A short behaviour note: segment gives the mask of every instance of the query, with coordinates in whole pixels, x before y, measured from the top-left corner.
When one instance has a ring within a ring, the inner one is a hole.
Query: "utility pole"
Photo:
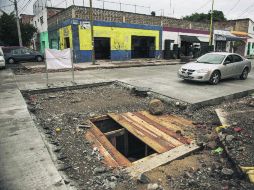
[[[14,0],[14,4],[16,15],[17,29],[18,31],[19,45],[21,48],[23,46],[22,41],[21,32],[19,19],[18,12],[17,4],[17,0]]]
[[[210,25],[210,32],[209,45],[211,46],[213,42],[213,19],[214,5],[214,0],[212,0],[212,8],[211,12]]]
[[[93,20],[93,11],[92,4],[92,0],[88,0],[90,1],[90,9],[89,13],[90,17],[91,33],[91,37],[92,49],[92,65],[95,65],[95,61],[94,46],[94,35]]]

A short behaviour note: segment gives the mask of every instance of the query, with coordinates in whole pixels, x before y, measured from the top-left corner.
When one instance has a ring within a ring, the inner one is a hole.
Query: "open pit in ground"
[[[147,189],[148,184],[143,184],[144,180],[139,181],[130,178],[122,169],[114,170],[106,167],[103,163],[103,158],[98,152],[84,137],[84,133],[90,128],[79,127],[85,121],[99,115],[104,115],[108,113],[122,113],[148,110],[148,103],[154,97],[150,96],[136,96],[126,89],[116,84],[108,84],[110,85],[94,86],[73,90],[64,89],[56,91],[49,90],[39,91],[23,92],[25,98],[32,116],[39,129],[45,137],[45,140],[53,145],[53,151],[56,156],[56,167],[67,176],[65,183],[73,185],[78,189],[92,190],[107,189]],[[233,165],[228,160],[226,154],[212,154],[211,151],[221,145],[217,143],[216,135],[214,132],[214,128],[219,125],[219,121],[214,110],[215,106],[202,108],[195,110],[178,108],[165,103],[166,113],[174,114],[194,121],[196,130],[193,131],[198,142],[205,145],[203,149],[159,167],[145,173],[150,179],[149,184],[156,183],[160,188],[167,189],[236,189],[250,189],[254,187],[244,178],[240,179]]]

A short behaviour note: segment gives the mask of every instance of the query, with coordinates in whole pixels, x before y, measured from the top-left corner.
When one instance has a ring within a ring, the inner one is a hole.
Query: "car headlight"
[[[211,70],[207,69],[201,69],[196,71],[198,72],[196,73],[207,73]]]

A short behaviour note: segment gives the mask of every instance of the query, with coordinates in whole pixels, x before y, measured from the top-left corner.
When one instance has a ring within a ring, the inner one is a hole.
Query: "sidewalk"
[[[151,66],[155,66],[170,65],[181,64],[180,59],[171,60],[159,59],[161,60],[155,59],[132,59],[134,60],[122,61],[112,61],[100,60],[96,61],[96,64],[94,65],[93,66],[91,62],[81,63],[75,63],[74,65],[75,69],[80,70],[84,70],[103,69],[108,69],[121,68],[136,67]],[[32,69],[45,68],[45,63],[43,62],[39,63],[31,62],[26,62],[24,63],[20,63],[27,69]]]
[[[66,190],[67,188],[63,183],[62,177],[61,177],[52,161],[48,151],[39,132],[34,123],[29,113],[25,102],[15,82],[14,76],[10,70],[1,70],[0,73],[0,144],[0,190],[46,190]]]

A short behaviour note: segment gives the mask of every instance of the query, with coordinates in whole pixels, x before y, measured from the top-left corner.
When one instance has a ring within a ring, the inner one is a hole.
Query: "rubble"
[[[64,171],[68,177],[70,185],[74,180],[77,189],[103,190],[106,189],[124,189],[128,190],[139,189],[146,189],[153,186],[160,189],[170,190],[193,189],[201,190],[205,189],[209,190],[218,189],[254,189],[247,181],[237,177],[236,173],[232,174],[235,170],[225,157],[224,150],[217,142],[217,136],[213,135],[214,128],[219,126],[219,122],[214,109],[224,105],[206,107],[195,110],[181,109],[177,105],[172,109],[172,105],[164,104],[164,112],[180,115],[195,121],[196,129],[187,135],[195,135],[192,137],[196,139],[202,144],[206,146],[198,152],[186,157],[190,158],[203,155],[199,165],[193,164],[189,160],[186,165],[180,164],[178,168],[173,170],[173,176],[165,173],[166,169],[170,164],[155,169],[145,174],[149,180],[140,176],[140,180],[131,180],[128,175],[121,170],[114,170],[107,168],[102,164],[103,158],[99,158],[100,155],[98,149],[92,147],[90,143],[85,140],[84,133],[90,126],[83,122],[93,116],[104,115],[107,113],[117,112],[115,113],[131,112],[148,109],[149,102],[152,98],[148,96],[144,97],[130,95],[129,91],[118,86],[110,85],[77,90],[53,92],[39,94],[35,96],[31,94],[31,101],[27,103],[36,110],[31,110],[36,117],[35,121],[41,129],[46,135],[47,140],[53,145],[59,166],[67,166]],[[248,114],[244,120],[238,120],[235,126],[230,130],[226,130],[220,135],[227,137],[228,144],[232,149],[239,163],[247,163],[252,164],[253,155],[249,150],[247,144],[252,142],[251,127],[244,127],[249,126],[254,122]],[[248,107],[252,108],[245,102],[245,106],[237,109],[244,110]],[[62,129],[59,134],[54,130],[58,128]],[[251,154],[245,158],[246,151]],[[76,103],[71,102],[73,100],[81,100]],[[243,129],[235,131],[234,128],[239,128]],[[233,105],[231,110],[237,110]],[[209,162],[202,158],[209,158]],[[77,134],[77,128],[81,129]],[[56,96],[50,99],[49,96]],[[235,138],[231,137],[227,135],[231,135]],[[236,114],[236,119],[239,119]]]
[[[150,183],[151,180],[144,174],[142,172],[142,174],[138,176],[137,180],[139,183],[146,184]]]
[[[159,100],[158,99],[154,99],[150,101],[149,104],[149,110],[151,114],[155,115],[159,115],[163,114],[163,113],[165,110],[164,104]]]

